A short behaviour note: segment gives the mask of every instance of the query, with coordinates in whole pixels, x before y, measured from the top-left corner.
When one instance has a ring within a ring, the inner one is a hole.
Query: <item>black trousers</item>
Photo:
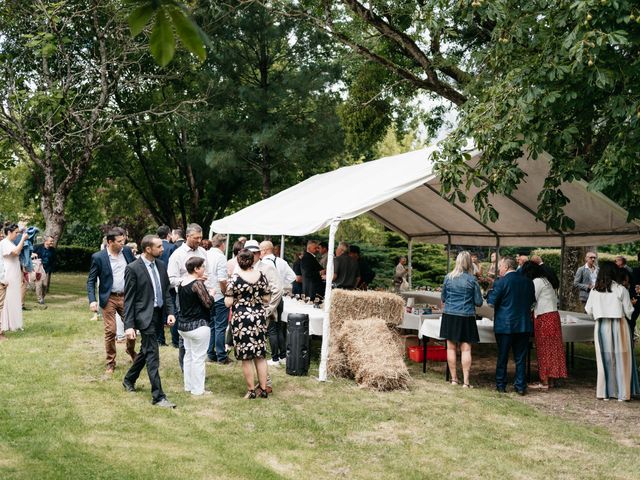
[[[272,360],[275,361],[286,358],[286,334],[287,324],[282,321],[282,316],[284,303],[281,299],[277,309],[277,320],[269,323],[267,332],[271,350]]]
[[[135,360],[125,376],[124,381],[132,385],[136,382],[143,368],[146,366],[151,386],[152,398],[152,403],[157,403],[166,397],[162,389],[159,371],[159,347],[157,337],[158,328],[162,326],[162,320],[161,309],[154,309],[153,319],[147,329],[140,331],[141,337],[141,348]]]

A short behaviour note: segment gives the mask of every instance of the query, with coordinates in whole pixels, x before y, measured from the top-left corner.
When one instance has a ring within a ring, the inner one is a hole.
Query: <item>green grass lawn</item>
[[[440,373],[422,374],[417,365],[411,365],[414,381],[409,392],[373,393],[342,380],[323,383],[316,381],[318,363],[313,363],[310,377],[288,377],[282,368],[272,372],[275,393],[266,400],[243,400],[244,388],[240,365],[227,366],[207,365],[207,386],[215,395],[196,398],[182,392],[182,380],[175,348],[161,348],[161,375],[165,392],[179,407],[171,411],[151,406],[147,372],[139,379],[137,394],[125,393],[120,383],[129,364],[122,345],[118,345],[118,366],[113,378],[105,378],[102,322],[91,321],[84,289],[85,275],[54,275],[47,309],[25,312],[25,331],[8,334],[10,340],[0,343],[0,479],[159,479],[386,478],[411,479],[438,478],[524,478],[639,479],[640,472],[639,441],[621,442],[607,430],[552,416],[523,403],[509,393],[505,397],[483,388],[468,391],[445,384]],[[638,409],[638,401],[624,407]],[[30,292],[27,305],[35,305]]]

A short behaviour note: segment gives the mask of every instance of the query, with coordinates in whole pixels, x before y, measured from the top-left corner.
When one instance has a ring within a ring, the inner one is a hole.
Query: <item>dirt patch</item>
[[[587,424],[604,428],[622,445],[635,447],[640,446],[640,436],[637,427],[640,423],[640,401],[620,402],[614,400],[606,401],[595,399],[596,383],[596,365],[594,360],[576,357],[574,367],[569,369],[569,378],[565,380],[560,388],[553,388],[547,391],[537,391],[531,390],[523,397],[509,392],[507,395],[546,413],[580,424]],[[491,390],[495,389],[495,369],[496,349],[495,345],[474,345],[471,384],[477,388]],[[444,363],[429,362],[429,370],[441,374],[444,381]],[[535,353],[531,355],[531,381],[538,381]],[[508,374],[511,382],[514,374],[514,363],[510,360]]]

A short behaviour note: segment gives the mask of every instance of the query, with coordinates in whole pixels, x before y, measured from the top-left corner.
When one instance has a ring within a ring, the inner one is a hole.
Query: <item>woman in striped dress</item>
[[[617,274],[616,265],[612,262],[602,262],[594,288],[590,292],[585,308],[586,312],[595,319],[594,341],[596,350],[597,370],[597,398],[606,400],[610,398],[616,398],[620,401],[630,400],[631,396],[636,396],[640,394],[640,386],[638,380],[635,357],[633,353],[632,342],[632,333],[625,318],[631,316],[633,309],[630,299],[628,290],[616,282]]]

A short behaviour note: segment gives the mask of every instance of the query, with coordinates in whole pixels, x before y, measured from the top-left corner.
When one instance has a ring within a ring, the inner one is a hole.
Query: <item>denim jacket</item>
[[[483,305],[483,299],[481,293],[480,287],[475,277],[475,276],[465,272],[454,278],[446,275],[441,294],[441,299],[444,304],[444,313],[462,316],[475,316],[476,312],[474,307]]]

